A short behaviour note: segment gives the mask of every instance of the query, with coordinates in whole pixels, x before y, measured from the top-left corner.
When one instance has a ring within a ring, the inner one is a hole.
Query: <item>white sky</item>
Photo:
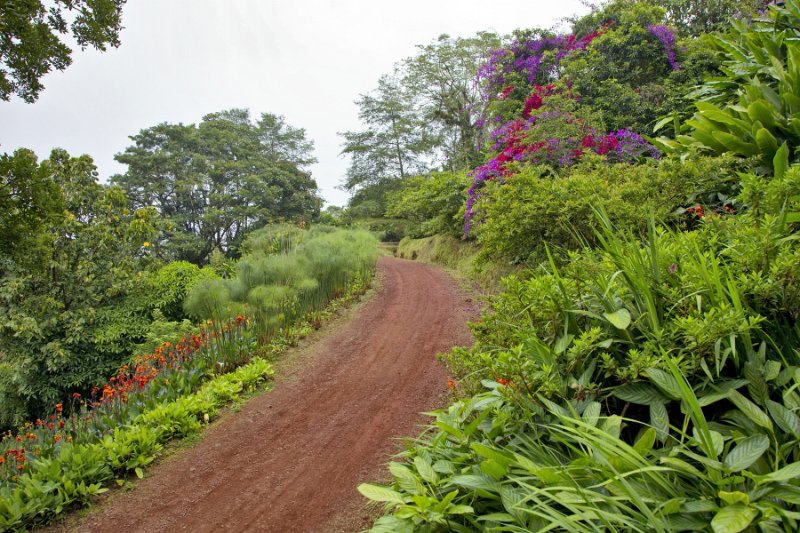
[[[290,125],[305,128],[308,137],[315,142],[317,163],[311,169],[328,204],[343,205],[348,200],[345,193],[336,189],[345,174],[347,160],[339,156],[341,141],[336,132],[361,129],[353,100],[374,88],[380,75],[391,72],[393,64],[415,53],[415,45],[428,43],[444,32],[452,36],[470,36],[483,29],[505,34],[518,27],[550,27],[564,17],[588,11],[579,0],[544,1],[540,0],[400,0],[129,0],[124,11],[121,47],[104,52],[74,50],[73,64],[63,72],[50,73],[44,80],[45,88],[36,104],[26,104],[17,98],[0,103],[0,152],[10,152],[19,147],[31,148],[44,159],[53,147],[63,147],[73,155],[88,154],[94,158],[102,181],[127,169],[112,158],[130,144],[128,136],[162,122],[196,123],[207,113],[238,107],[250,108],[252,117],[266,111],[285,116]]]

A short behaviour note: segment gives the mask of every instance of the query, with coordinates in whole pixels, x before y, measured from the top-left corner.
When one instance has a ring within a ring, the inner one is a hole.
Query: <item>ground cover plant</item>
[[[211,276],[197,278],[185,301],[187,313],[203,320],[184,337],[162,343],[150,353],[133,357],[101,387],[96,387],[86,396],[74,392],[70,402],[57,403],[50,416],[24,424],[17,431],[7,431],[0,441],[0,525],[5,529],[23,529],[45,521],[106,491],[109,482],[133,473],[140,477],[166,441],[194,433],[215,416],[219,409],[266,382],[273,373],[268,359],[294,343],[330,314],[331,305],[363,293],[372,278],[377,241],[367,232],[278,225],[258,231],[244,244],[248,252],[238,265],[238,276],[227,280]],[[187,296],[178,286],[161,294],[163,312],[168,315],[178,293]],[[189,266],[177,264],[155,279],[181,279],[180,273],[194,272]],[[220,288],[239,296],[231,300],[227,291],[220,297]]]
[[[788,88],[797,65],[791,36],[800,25],[800,4],[789,1],[750,21],[738,22],[733,33],[715,39],[724,78],[714,78],[696,96],[711,95],[712,105],[699,99],[695,115],[674,125],[677,140],[660,140],[672,150],[657,161],[584,161],[544,173],[523,159],[510,165],[475,204],[485,206],[478,232],[495,231],[497,245],[518,247],[508,256],[527,259],[532,269],[509,277],[473,328],[477,342],[472,348],[455,350],[443,357],[457,378],[449,383],[459,396],[450,407],[436,412],[426,431],[390,464],[390,485],[364,484],[358,489],[371,500],[384,503],[388,514],[376,522],[372,531],[745,531],[796,531],[800,525],[800,341],[798,295],[797,201],[800,196],[800,169],[790,135]],[[643,28],[662,42],[668,65],[678,66],[680,53],[662,27]],[[764,142],[728,146],[740,126]],[[748,98],[770,94],[772,110]],[[764,38],[775,44],[756,50]],[[597,182],[615,185],[591,189]]]

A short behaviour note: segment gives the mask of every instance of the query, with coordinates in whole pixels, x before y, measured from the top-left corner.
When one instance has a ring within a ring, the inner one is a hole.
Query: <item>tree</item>
[[[359,117],[365,126],[364,130],[339,133],[344,139],[342,153],[352,157],[342,188],[353,194],[349,205],[357,212],[382,215],[385,210],[387,193],[400,187],[395,181],[430,172],[438,167],[452,171],[465,169],[477,164],[480,158],[475,148],[481,143],[483,100],[474,79],[478,67],[492,51],[500,45],[500,38],[492,32],[482,32],[471,38],[453,38],[445,34],[426,45],[419,46],[417,54],[400,62],[393,73],[380,78],[376,89],[358,99]]]
[[[112,177],[112,182],[120,185],[128,193],[133,207],[153,206],[158,210],[167,226],[165,233],[156,245],[156,252],[165,258],[184,260],[199,264],[206,262],[215,248],[234,256],[238,245],[249,232],[275,220],[310,220],[318,215],[321,202],[317,194],[317,185],[305,168],[316,160],[312,157],[313,143],[305,138],[304,130],[291,127],[280,115],[264,114],[254,124],[247,110],[234,109],[206,115],[198,125],[162,124],[145,129],[131,138],[135,143],[115,158],[128,166],[128,172]]]
[[[765,10],[769,4],[776,3],[770,0],[645,0],[649,3],[662,7],[666,9],[667,21],[684,34],[696,36],[717,31],[723,31],[729,27],[730,20],[738,17],[747,18],[752,17]]]
[[[69,34],[83,50],[89,46],[102,51],[106,50],[107,45],[118,47],[122,20],[122,10],[125,0],[53,0],[49,2],[38,0],[6,0],[0,4],[0,99],[8,101],[13,93],[29,103],[35,102],[43,88],[41,78],[53,69],[62,70],[71,64],[71,49],[62,39]]]
[[[0,426],[11,424],[49,408],[70,390],[87,388],[104,378],[120,364],[144,333],[149,319],[145,313],[127,313],[123,305],[127,295],[137,292],[138,274],[149,254],[147,243],[154,236],[156,213],[151,209],[131,211],[123,191],[117,187],[106,187],[98,183],[96,168],[89,156],[71,157],[62,150],[54,150],[49,159],[39,164],[31,151],[20,149],[13,155],[0,157],[4,198],[26,198],[14,208],[34,214],[16,246],[0,248],[0,416]],[[14,240],[6,232],[20,230],[15,217],[2,219],[3,241]]]
[[[61,211],[60,197],[57,185],[48,174],[45,168],[39,166],[35,154],[28,150],[20,149],[14,155],[0,154],[0,250],[4,251],[3,255],[15,256],[25,248],[35,246],[35,237],[44,225]],[[0,264],[0,275],[8,267]]]
[[[351,160],[343,187],[350,192],[367,185],[374,185],[387,180],[400,179],[426,171],[428,166],[425,156],[429,154],[433,146],[431,134],[421,127],[421,118],[411,95],[402,85],[398,77],[385,75],[379,80],[377,89],[371,94],[362,95],[356,103],[359,108],[359,118],[368,128],[362,131],[341,133],[345,140],[342,154],[351,155]]]
[[[480,137],[482,130],[479,120],[483,114],[482,101],[479,89],[475,82],[477,69],[490,53],[501,46],[501,38],[493,32],[479,32],[476,36],[468,38],[453,38],[445,34],[427,45],[418,46],[419,51],[415,56],[405,59],[402,63],[403,78],[402,82],[417,103],[423,120],[419,127],[434,131],[436,138],[436,147],[444,168],[452,172],[478,165],[480,156],[476,148],[482,144]]]

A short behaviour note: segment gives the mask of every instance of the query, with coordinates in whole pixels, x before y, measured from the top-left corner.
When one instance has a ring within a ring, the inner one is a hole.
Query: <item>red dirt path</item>
[[[79,531],[106,532],[208,531],[323,532],[365,526],[350,516],[361,507],[356,485],[375,477],[398,446],[396,437],[414,435],[424,418],[418,413],[438,406],[446,389],[447,374],[435,357],[437,352],[472,342],[464,313],[464,297],[445,273],[427,265],[384,257],[378,262],[383,288],[349,322],[309,348],[310,354],[289,377],[279,377],[275,389],[248,402],[241,410],[209,428],[201,442],[158,466],[132,492],[115,495],[107,508],[90,517],[79,527]]]

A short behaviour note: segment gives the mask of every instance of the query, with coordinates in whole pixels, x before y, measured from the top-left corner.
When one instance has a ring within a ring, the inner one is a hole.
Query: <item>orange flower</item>
[[[456,382],[454,380],[450,379],[449,381],[448,379],[447,385],[450,390],[456,390],[457,386]]]
[[[505,386],[509,384],[511,380],[497,377],[496,380],[498,383],[504,386]]]
[[[54,442],[58,442],[62,439],[62,435],[55,435],[54,438]]]
[[[63,409],[63,405],[61,403],[57,403],[55,406],[56,410],[58,413],[62,413]]]

